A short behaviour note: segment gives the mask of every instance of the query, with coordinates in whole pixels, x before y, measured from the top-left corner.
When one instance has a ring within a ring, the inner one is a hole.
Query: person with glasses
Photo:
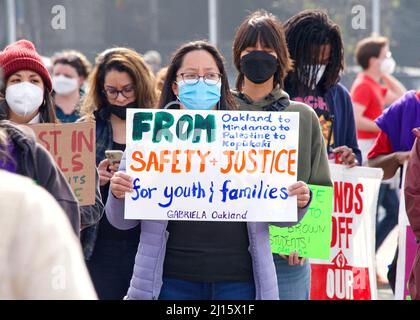
[[[101,191],[103,202],[106,203],[108,196],[109,183],[120,163],[111,164],[105,156],[105,150],[125,150],[126,142],[126,114],[127,108],[153,108],[156,101],[152,72],[138,53],[128,48],[114,48],[103,51],[96,59],[96,65],[89,79],[89,90],[80,109],[84,115],[84,120],[94,116],[96,123],[96,162],[99,171]],[[140,234],[140,228],[136,228],[128,232],[122,232],[112,226],[104,216],[98,224],[83,231],[81,236],[88,267],[94,284],[100,299],[122,299],[127,291],[132,273],[132,268]]]
[[[127,295],[127,299],[194,300],[251,300],[259,299],[278,300],[278,290],[268,234],[269,222],[212,222],[129,220],[124,220],[124,192],[131,192],[132,178],[125,173],[125,159],[123,158],[120,169],[111,180],[110,194],[107,206],[107,216],[113,225],[123,230],[127,230],[141,225],[142,234],[135,262],[134,272],[130,288]],[[185,44],[176,51],[169,66],[159,105],[160,109],[173,108],[195,110],[233,110],[237,107],[230,91],[222,57],[217,49],[207,42],[198,41]],[[298,216],[302,217],[310,200],[309,190],[305,183],[299,182],[292,185],[288,195],[297,195],[298,203]],[[283,226],[297,224],[293,223],[274,223]]]

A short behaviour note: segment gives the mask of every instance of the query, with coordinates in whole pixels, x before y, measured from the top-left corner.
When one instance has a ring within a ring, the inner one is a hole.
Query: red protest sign
[[[374,260],[375,252],[374,242],[376,207],[379,189],[382,177],[382,169],[359,167],[350,169],[340,165],[330,164],[331,177],[334,183],[334,197],[332,219],[332,228],[329,259],[325,260],[317,259],[311,259],[311,299],[316,300],[376,300],[376,284]]]

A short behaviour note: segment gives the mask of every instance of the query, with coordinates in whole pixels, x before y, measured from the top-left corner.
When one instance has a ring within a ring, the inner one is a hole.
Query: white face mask
[[[306,80],[306,84],[307,86],[311,85],[309,83],[313,77],[314,73],[316,73],[316,81],[315,85],[317,85],[320,81],[322,78],[324,74],[326,69],[326,65],[316,65],[312,66],[305,66],[305,70],[307,67],[308,71],[309,69],[308,76],[304,81]],[[315,89],[315,87],[313,85],[311,89]]]
[[[41,105],[43,101],[43,96],[44,92],[41,88],[35,85],[25,81],[20,83],[11,85],[7,87],[5,97],[7,103],[11,110],[16,114],[20,116],[25,117],[34,113]]]
[[[396,61],[391,57],[388,57],[384,59],[381,64],[381,72],[383,73],[390,74],[394,73],[396,65]]]
[[[67,95],[75,91],[78,87],[78,83],[77,79],[70,78],[66,77],[63,75],[58,75],[60,76],[55,76],[52,78],[53,88],[56,93],[62,95]]]

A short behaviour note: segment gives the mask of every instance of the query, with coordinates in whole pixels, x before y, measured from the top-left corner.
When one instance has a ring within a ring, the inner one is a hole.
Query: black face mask
[[[113,114],[122,120],[126,120],[127,110],[129,108],[137,108],[137,105],[136,101],[135,101],[123,106],[119,106],[111,104],[108,104],[109,111],[112,115]]]
[[[264,51],[253,51],[246,55],[241,58],[240,64],[241,72],[252,82],[258,84],[264,83],[272,77],[278,69],[278,63],[276,58],[272,55]]]

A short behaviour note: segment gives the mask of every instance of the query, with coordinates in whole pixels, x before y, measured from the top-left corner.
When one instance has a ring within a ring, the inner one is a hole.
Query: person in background
[[[380,132],[368,154],[368,166],[382,168],[384,172],[384,179],[388,179],[393,177],[397,171],[404,163],[408,159],[415,140],[415,136],[412,130],[416,128],[420,127],[420,89],[416,91],[410,90],[383,112],[375,121],[376,125],[380,128]]]
[[[67,50],[55,54],[52,58],[52,70],[53,96],[55,104],[55,109],[58,120],[63,123],[72,123],[77,121],[80,117],[80,107],[81,101],[85,93],[83,89],[86,80],[91,71],[92,67],[89,61],[81,52],[73,50]],[[81,226],[82,230],[95,225],[99,222],[103,215],[103,210],[104,206],[102,202],[102,198],[99,187],[99,173],[96,168],[95,177],[96,190],[95,199],[95,206],[81,206]],[[89,248],[82,243],[85,257],[89,256]]]
[[[339,156],[339,163],[343,163],[349,167],[353,167],[362,163],[362,157],[357,142],[355,122],[350,94],[344,86],[339,83],[341,74],[344,69],[344,47],[340,28],[335,22],[331,20],[325,12],[318,10],[305,10],[287,20],[284,25],[287,44],[291,58],[294,62],[294,69],[288,73],[285,82],[285,90],[293,100],[305,103],[313,108],[317,114],[320,122],[329,157],[335,158],[335,155]]]
[[[404,191],[406,210],[410,225],[415,235],[417,243],[418,245],[420,242],[420,186],[419,182],[420,176],[420,128],[416,127],[412,131],[416,138],[409,159],[406,175]],[[408,284],[410,295],[412,300],[420,300],[420,246],[418,246],[416,254],[409,278]]]
[[[117,150],[124,151],[126,144],[126,112],[128,108],[155,108],[156,98],[152,73],[142,57],[132,49],[124,48],[112,48],[100,53],[97,58],[95,67],[89,78],[89,90],[83,102],[82,107],[83,120],[94,117],[96,121],[96,161],[99,171],[101,192],[103,201],[106,204],[108,197],[109,183],[118,167],[119,163],[112,165],[105,155],[105,150]],[[127,292],[133,270],[134,260],[140,235],[140,228],[138,227],[128,232],[122,232],[111,225],[105,215],[96,226],[85,229],[82,233],[82,242],[84,246],[87,263],[92,279],[100,299],[122,299]]]
[[[389,40],[384,37],[370,37],[362,40],[358,43],[355,52],[355,57],[357,64],[363,69],[357,76],[351,88],[351,96],[353,103],[359,142],[362,152],[363,159],[367,159],[367,154],[373,145],[380,131],[374,120],[382,114],[384,107],[390,105],[403,95],[406,91],[405,87],[392,75],[396,65],[389,48]]]
[[[74,235],[62,209],[50,194],[31,180],[16,174],[0,170],[0,258],[1,262],[0,267],[0,300],[92,300],[97,298],[83,259],[78,238]],[[0,128],[0,146],[4,146],[8,136]],[[0,148],[0,165],[8,157],[7,150]]]
[[[162,68],[157,72],[155,79],[155,89],[158,95],[159,97],[161,93],[163,88],[164,81],[165,81],[168,68],[166,67]]]
[[[375,140],[380,133],[380,129],[374,120],[382,114],[384,107],[391,104],[403,95],[407,91],[404,87],[396,78],[391,75],[395,68],[395,61],[392,57],[389,47],[389,40],[384,37],[368,37],[360,41],[356,47],[355,54],[356,62],[363,69],[357,76],[351,88],[351,95],[354,107],[359,145],[364,159],[368,158],[368,152],[374,146]],[[378,207],[376,221],[376,249],[378,249],[386,236],[395,225],[398,220],[399,200],[392,180],[382,182],[378,198]],[[378,285],[382,286],[388,283],[380,274],[377,274],[377,281]],[[381,205],[385,210],[385,219],[380,222],[378,214]],[[367,160],[363,163],[367,166]]]
[[[91,64],[82,53],[74,50],[59,52],[52,57],[53,71],[52,76],[53,92],[53,96],[56,107],[55,109],[57,117],[63,123],[75,122],[80,116],[80,105],[81,99],[84,95],[83,86],[91,70]]]
[[[150,50],[146,52],[145,52],[143,56],[144,60],[150,68],[155,76],[160,69],[161,69],[161,65],[162,61],[161,55],[158,51],[154,50]]]
[[[420,90],[416,91],[410,90],[382,113],[383,114],[374,121],[381,130],[375,142],[368,155],[368,166],[382,168],[384,172],[384,179],[392,178],[396,173],[408,159],[415,140],[415,136],[412,130],[420,126]],[[379,222],[376,243],[376,249],[380,246],[390,232],[398,224],[398,210],[395,215],[387,215]],[[390,266],[388,274],[389,283],[392,289],[395,290],[396,271],[396,267],[398,255],[398,248]],[[393,200],[385,198],[384,201],[388,201]]]
[[[41,56],[41,59],[49,74],[51,75],[53,71],[52,68],[53,70],[52,60],[51,62],[51,57]]]
[[[267,111],[300,112],[299,135],[298,180],[314,184],[332,186],[331,182],[325,145],[322,136],[318,119],[313,109],[303,103],[291,101],[288,95],[284,90],[284,80],[292,68],[292,64],[287,47],[285,33],[282,25],[274,15],[264,11],[257,11],[246,17],[237,30],[233,45],[233,60],[238,73],[236,84],[236,89],[233,93],[240,110]],[[277,282],[280,299],[308,299],[310,286],[310,266],[307,260],[298,256],[298,253],[292,253],[289,257],[273,254],[277,277]]]

